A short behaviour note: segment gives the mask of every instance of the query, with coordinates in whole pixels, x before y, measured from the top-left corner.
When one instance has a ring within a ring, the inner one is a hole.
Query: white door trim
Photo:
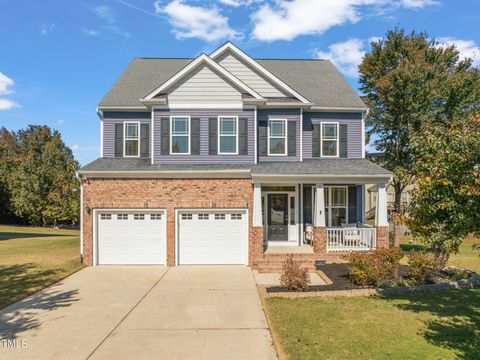
[[[264,198],[264,203],[263,205],[265,210],[264,212],[265,238],[268,244],[273,245],[284,245],[295,246],[299,245],[298,238],[298,234],[296,239],[284,241],[268,241],[268,194],[288,194],[288,227],[287,232],[290,236],[290,226],[296,226],[298,231],[299,224],[298,221],[298,214],[299,208],[297,200],[297,184],[289,186],[295,186],[295,191],[262,191],[261,194]],[[295,221],[295,225],[290,225],[290,208],[291,196],[295,197],[294,198],[294,205],[295,209],[294,213]]]
[[[164,223],[164,250],[165,252],[164,265],[157,265],[160,266],[167,266],[167,210],[164,208],[147,209],[131,208],[100,208],[92,210],[93,218],[93,249],[92,262],[93,266],[99,266],[98,261],[98,217],[100,212],[129,212],[138,213],[159,212],[163,212],[164,218],[165,218]]]

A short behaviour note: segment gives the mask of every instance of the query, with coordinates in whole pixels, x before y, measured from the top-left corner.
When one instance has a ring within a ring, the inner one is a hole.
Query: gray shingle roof
[[[327,60],[259,60],[257,62],[282,80],[317,106],[330,107],[354,107],[367,108],[363,102],[331,62]],[[127,68],[100,102],[98,106],[129,106],[133,107],[144,106],[138,100],[147,95],[192,61],[193,59],[147,58],[137,58],[130,63]]]
[[[307,159],[302,162],[270,162],[257,164],[251,171],[252,175],[283,175],[287,174],[306,175],[379,175],[391,176],[392,173],[366,159],[343,159],[337,158],[335,159]]]
[[[132,158],[100,158],[81,168],[80,173],[97,172],[145,172],[200,171],[249,171],[253,175],[347,175],[384,176],[388,177],[392,175],[390,172],[375,164],[365,159],[309,159],[302,162],[268,162],[257,164],[174,164],[150,164],[150,159]]]

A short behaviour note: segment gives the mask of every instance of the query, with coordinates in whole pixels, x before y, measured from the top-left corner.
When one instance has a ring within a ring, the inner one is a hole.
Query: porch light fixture
[[[91,212],[91,208],[87,206],[85,209],[86,212],[89,216]]]

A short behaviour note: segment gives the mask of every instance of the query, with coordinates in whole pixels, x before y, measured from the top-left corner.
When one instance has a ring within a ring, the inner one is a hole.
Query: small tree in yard
[[[293,256],[289,255],[285,261],[282,267],[282,271],[280,280],[281,286],[285,287],[290,290],[299,291],[306,291],[310,284],[310,277],[307,268],[302,268],[298,262],[294,261]]]
[[[434,134],[437,121],[441,119],[446,126],[439,128],[439,132],[448,130],[448,121],[453,114],[460,117],[479,105],[476,70],[472,68],[470,60],[459,61],[459,51],[454,46],[443,46],[423,33],[415,33],[405,34],[404,30],[396,29],[387,33],[385,38],[371,44],[372,50],[364,58],[359,68],[361,89],[371,110],[366,122],[368,133],[376,135],[375,147],[384,153],[381,164],[394,173],[393,186],[395,190],[394,215],[394,245],[398,247],[400,243],[398,222],[402,215],[401,202],[401,195],[407,185],[418,181],[419,162],[426,161],[423,155],[427,149],[421,150],[427,143],[420,145],[423,135]],[[440,226],[437,231],[443,231]]]

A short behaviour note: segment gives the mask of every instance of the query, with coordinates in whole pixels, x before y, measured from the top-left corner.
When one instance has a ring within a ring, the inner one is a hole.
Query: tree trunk
[[[405,186],[399,182],[394,181],[393,185],[395,190],[394,205],[394,212],[396,216],[393,216],[394,229],[393,232],[394,247],[400,247],[400,240],[401,236],[399,218],[398,220],[398,215],[402,215],[401,202],[401,197]]]

